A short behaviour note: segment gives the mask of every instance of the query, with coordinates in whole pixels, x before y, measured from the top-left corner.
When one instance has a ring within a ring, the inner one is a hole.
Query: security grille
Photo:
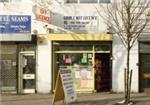
[[[12,62],[13,64],[12,60],[1,60],[1,81],[2,91],[6,91],[11,90],[9,91],[14,90],[16,90],[16,79],[17,81],[16,76],[16,71],[15,67],[12,66]]]
[[[17,56],[16,52],[17,46],[15,45],[3,44],[5,45],[1,45],[0,60],[0,73],[1,71],[0,76],[1,88],[2,92],[5,91],[3,92],[12,91],[16,91],[17,83],[17,67],[16,69],[17,65],[17,59],[16,55]]]

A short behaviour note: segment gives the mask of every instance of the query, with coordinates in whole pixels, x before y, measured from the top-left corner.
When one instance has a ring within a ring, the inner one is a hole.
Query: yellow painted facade
[[[39,41],[46,39],[54,41],[63,41],[61,40],[66,41],[112,41],[112,35],[110,34],[50,34],[46,35],[40,35],[38,36],[38,40],[41,40]]]

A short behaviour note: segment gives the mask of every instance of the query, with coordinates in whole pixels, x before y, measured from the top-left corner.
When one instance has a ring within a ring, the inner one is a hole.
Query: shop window
[[[137,1],[141,4],[149,3],[150,1],[150,0],[139,0]]]
[[[0,2],[9,2],[9,0],[0,0]]]
[[[35,48],[34,44],[20,44],[19,46],[19,50],[22,51],[35,51],[36,47]],[[34,35],[33,37],[35,37]]]
[[[64,51],[91,51],[92,50],[92,46],[86,46],[82,47],[84,46],[70,45],[72,46],[60,46],[59,50]]]
[[[21,2],[23,0],[0,0],[0,2]]]
[[[111,0],[65,0],[65,3],[79,3],[77,2],[82,3],[99,3],[97,2],[102,3],[111,3]]]
[[[77,66],[89,65],[90,66],[92,62],[91,63],[92,59],[92,54],[90,53],[86,54],[88,53],[82,53],[78,54],[80,53],[76,54],[78,53],[71,54],[67,53],[69,54],[59,54],[59,60],[58,58],[59,64],[59,66],[69,66],[73,65],[71,66],[79,65]]]
[[[80,0],[80,3],[97,3],[99,1],[95,0]]]
[[[96,45],[95,48],[96,51],[111,51],[111,44],[104,44],[100,45]]]
[[[0,0],[0,2],[32,2],[32,0]]]
[[[24,0],[11,0],[15,2],[20,2]]]
[[[112,1],[110,0],[101,0],[98,2],[103,3],[110,3]]]
[[[65,0],[66,3],[78,3],[78,0]]]

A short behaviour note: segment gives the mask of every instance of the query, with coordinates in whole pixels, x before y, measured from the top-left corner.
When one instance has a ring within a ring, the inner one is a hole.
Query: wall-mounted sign
[[[34,6],[35,10],[34,13],[35,11],[36,20],[42,21],[43,22],[50,23],[51,22],[50,19],[50,10],[48,9],[43,8],[36,6]]]
[[[0,15],[0,33],[31,33],[31,16],[27,15]]]
[[[98,17],[96,16],[64,16],[64,28],[71,31],[79,33],[85,32],[83,33],[96,32],[97,32],[98,28]]]

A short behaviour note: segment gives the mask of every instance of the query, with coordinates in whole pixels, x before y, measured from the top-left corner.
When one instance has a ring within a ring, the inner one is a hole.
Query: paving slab
[[[2,94],[0,100],[0,105],[52,105],[53,94],[24,94],[20,95],[14,94]],[[86,93],[82,94],[78,94],[77,97],[77,101],[73,103],[67,105],[69,105],[113,105],[118,102],[122,101],[124,98],[124,94],[120,94],[100,93]],[[150,95],[143,93],[141,94],[133,94],[132,93],[131,98],[135,103],[135,105],[150,105]],[[56,103],[54,104],[56,105],[66,105],[63,101],[61,101]]]

